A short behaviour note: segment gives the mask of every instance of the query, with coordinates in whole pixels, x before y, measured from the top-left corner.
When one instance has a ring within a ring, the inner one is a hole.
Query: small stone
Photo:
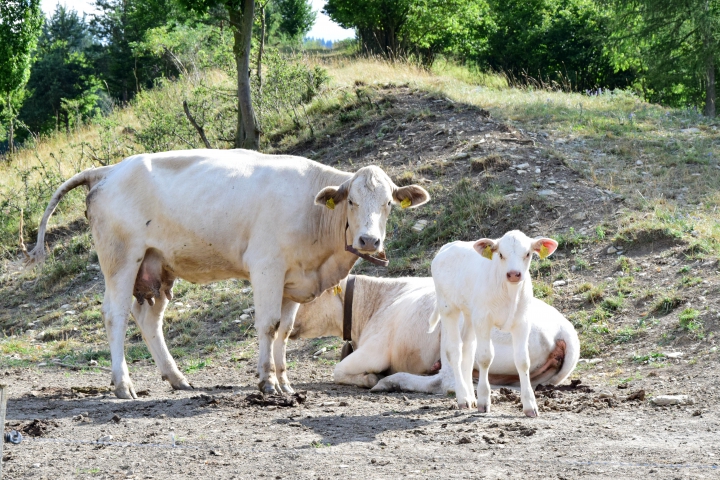
[[[412,229],[417,232],[422,232],[420,231],[424,230],[428,223],[428,221],[423,219],[420,219],[422,220],[418,220],[413,226]]]
[[[34,463],[33,465],[32,463],[32,468],[40,468],[41,464],[39,463]]]
[[[115,414],[111,419],[113,422],[118,423],[121,421],[121,417],[119,415]]]
[[[339,401],[339,406],[344,407],[350,406],[348,405],[350,404],[346,401],[341,401],[340,403]]]
[[[99,443],[109,442],[113,440],[113,436],[111,435],[103,435],[105,436],[101,436],[98,440]]]
[[[528,169],[530,167],[529,163],[523,163],[516,166],[517,169]]]
[[[179,307],[183,307],[185,305],[181,302],[178,301],[174,303],[174,305]]]
[[[327,351],[327,347],[322,347],[322,348],[315,352],[312,356],[318,356]]]
[[[255,310],[254,307],[250,307],[248,308],[243,310],[244,315],[245,314],[249,314],[254,313]]]
[[[68,308],[70,308],[70,304],[65,304],[61,306],[60,305],[60,310],[70,309]]]
[[[587,361],[589,362],[587,363],[592,364],[597,364],[602,362],[604,360],[600,358],[594,358]]]
[[[239,317],[241,321],[242,320],[248,320],[250,317],[251,316],[246,313],[243,314]]]
[[[221,456],[223,455],[221,451],[219,450],[212,450],[211,449],[210,454],[216,456]]]
[[[246,294],[251,292],[252,290],[252,288],[248,287],[247,288],[243,288],[241,291],[241,293]]]
[[[539,174],[541,173],[541,169],[538,167],[536,167],[535,170],[535,174]]]
[[[668,358],[672,359],[676,359],[681,357],[684,355],[683,352],[663,352],[663,355]]]
[[[89,366],[93,367],[98,366],[98,362],[96,360],[92,359],[89,361],[88,362],[88,366]]]
[[[653,404],[660,406],[677,405],[691,405],[695,402],[687,395],[662,395],[655,397],[651,400]]]
[[[547,189],[543,189],[545,190],[540,190],[538,193],[539,196],[552,196],[556,195],[556,192],[552,191],[554,190]]]
[[[558,280],[553,282],[552,286],[555,287],[565,286],[568,283],[564,280]]]
[[[465,159],[469,157],[469,154],[466,152],[463,152],[459,153],[450,157],[449,156],[449,160],[460,160]]]
[[[643,164],[644,163],[640,160],[637,160],[635,164],[637,165],[635,166],[642,166]]]
[[[610,246],[606,251],[607,254],[614,254],[618,252],[618,249],[613,246]]]
[[[458,440],[458,444],[468,444],[472,443],[472,440],[468,437],[463,437]]]

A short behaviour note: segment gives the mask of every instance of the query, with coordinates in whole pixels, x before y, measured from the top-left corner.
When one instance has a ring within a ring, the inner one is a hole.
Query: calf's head
[[[301,304],[297,312],[291,333],[290,339],[303,338],[316,338],[325,336],[342,335],[343,301],[344,292],[340,287],[335,287],[325,291],[317,298],[311,302],[305,304]]]
[[[347,241],[352,240],[352,246],[357,250],[364,253],[375,253],[383,251],[387,219],[393,203],[399,204],[403,208],[413,208],[428,202],[430,197],[427,191],[418,185],[412,185],[401,187],[396,186],[383,170],[375,165],[362,168],[340,186],[329,186],[320,191],[315,198],[315,203],[332,209],[341,208],[345,211],[348,224]]]
[[[537,253],[542,259],[548,256],[556,250],[558,243],[553,239],[541,237],[531,239],[522,232],[515,230],[507,233],[499,239],[494,240],[485,238],[479,240],[473,244],[473,248],[482,256],[496,263],[496,270],[503,280],[512,285],[518,285],[529,276],[529,268],[532,254]]]

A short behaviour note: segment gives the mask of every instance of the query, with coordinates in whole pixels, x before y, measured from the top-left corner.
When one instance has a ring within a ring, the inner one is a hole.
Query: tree
[[[304,36],[312,27],[316,19],[316,15],[313,11],[311,2],[308,0],[277,0],[278,4],[278,8],[281,18],[279,28],[280,32],[285,34],[290,39],[296,41],[301,40]]]
[[[400,57],[404,52],[404,47],[401,35],[401,31],[407,20],[408,13],[412,4],[412,0],[327,0],[323,12],[327,14],[331,19],[345,28],[355,28],[358,33],[362,46],[368,53],[378,54],[391,58]]]
[[[233,32],[234,41],[233,52],[236,64],[237,80],[237,123],[235,139],[235,147],[257,150],[259,146],[259,136],[260,132],[252,103],[250,71],[250,56],[253,24],[255,19],[255,0],[179,0],[187,9],[202,14],[212,11],[214,15],[220,16],[228,20]]]
[[[62,123],[68,133],[71,125],[93,115],[97,112],[98,89],[102,86],[94,73],[94,69],[83,52],[94,42],[86,23],[74,10],[69,10],[59,4],[53,15],[45,24],[36,55],[37,60],[32,67],[27,89],[29,95],[20,112],[20,118],[32,132],[48,132]]]
[[[8,136],[10,152],[14,152],[14,125],[18,111],[24,96],[24,87],[29,77],[32,57],[42,25],[43,17],[40,8],[40,0],[3,0],[0,4],[0,101],[3,115],[9,123]]]
[[[643,87],[648,99],[673,105],[694,104],[704,103],[704,114],[710,117],[716,116],[716,76],[720,51],[720,0],[614,0],[616,11],[616,25],[614,37],[615,58],[618,66],[633,66],[642,70],[645,76]]]

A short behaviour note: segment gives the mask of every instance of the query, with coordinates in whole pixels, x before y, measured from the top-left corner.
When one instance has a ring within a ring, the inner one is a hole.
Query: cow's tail
[[[563,333],[557,341],[558,343],[563,340],[565,344],[565,354],[563,359],[562,366],[554,376],[549,381],[549,383],[557,385],[567,379],[576,367],[580,357],[580,342],[577,333],[573,327],[568,324],[568,328],[563,329]]]
[[[23,215],[21,210],[20,232],[19,236],[20,248],[24,255],[24,266],[29,267],[40,264],[45,261],[46,254],[45,247],[45,238],[48,221],[62,198],[70,191],[82,185],[86,185],[90,189],[107,175],[112,166],[103,167],[86,170],[75,175],[60,186],[53,195],[45,211],[38,230],[37,238],[37,242],[34,248],[28,253],[22,237]]]
[[[437,301],[437,299],[436,298],[434,309],[429,319],[429,328],[428,333],[432,333],[436,328],[440,320],[440,313]]]

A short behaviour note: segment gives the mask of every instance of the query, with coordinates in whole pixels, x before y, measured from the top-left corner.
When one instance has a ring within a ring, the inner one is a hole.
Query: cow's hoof
[[[489,409],[487,405],[478,405],[477,408],[478,412],[481,413],[488,413],[489,411]]]
[[[528,408],[530,409],[525,409],[524,412],[527,417],[534,418],[538,416],[538,413],[536,408]]]
[[[401,391],[391,382],[384,380],[381,380],[374,386],[370,389],[370,392],[375,393],[384,392],[388,392]]]
[[[189,391],[194,390],[194,387],[185,379],[181,379],[180,381],[173,383],[171,383],[172,388],[175,390],[184,390]]]
[[[260,382],[259,381],[258,387],[261,392],[265,394],[272,395],[278,394],[279,392],[279,384],[277,390],[275,384],[271,382],[264,380]]]
[[[286,394],[291,395],[295,393],[294,389],[289,385],[291,384],[282,384],[281,383],[280,388],[284,394]]]
[[[131,382],[122,382],[115,386],[114,392],[117,398],[124,399],[136,399],[137,397],[136,393],[133,386]]]

